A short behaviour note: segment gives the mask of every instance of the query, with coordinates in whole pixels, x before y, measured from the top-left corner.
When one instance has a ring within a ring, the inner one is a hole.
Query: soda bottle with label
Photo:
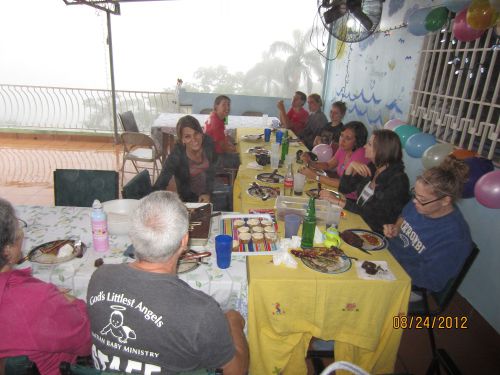
[[[287,196],[291,196],[295,193],[293,193],[294,183],[294,179],[292,163],[289,163],[288,165],[286,174],[284,178],[284,195]]]

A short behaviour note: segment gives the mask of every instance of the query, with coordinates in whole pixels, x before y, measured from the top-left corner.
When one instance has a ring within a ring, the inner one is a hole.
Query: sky
[[[292,42],[292,30],[297,29],[305,31],[312,26],[316,12],[316,0],[189,0],[174,0],[121,4],[121,15],[112,17],[112,29],[116,88],[121,90],[156,91],[174,87],[178,77],[189,83],[194,72],[200,67],[226,65],[230,72],[246,71],[259,61],[272,42],[278,40]],[[106,42],[106,14],[85,5],[68,6],[61,0],[0,0],[0,83],[40,86],[110,89],[108,53]]]

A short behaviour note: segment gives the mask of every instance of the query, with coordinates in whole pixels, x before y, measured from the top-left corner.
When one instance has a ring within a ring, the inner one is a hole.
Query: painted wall
[[[338,55],[335,60],[329,63],[325,85],[326,103],[338,100],[344,100],[349,108],[346,120],[361,120],[371,129],[381,126],[391,118],[407,119],[411,97],[411,91],[414,85],[423,37],[416,37],[410,34],[405,27],[388,33],[377,33],[361,43],[348,45],[340,43],[333,39],[330,45],[330,55],[334,57]],[[482,206],[474,198],[461,201],[459,206],[469,224],[473,238],[480,248],[480,253],[459,291],[499,333],[500,330],[500,277],[498,277],[500,266],[500,210],[489,209]],[[399,25],[406,20],[409,13],[417,7],[437,6],[437,2],[419,0],[415,1],[389,0],[384,2],[384,8],[381,25],[382,30]],[[412,184],[423,169],[420,159],[416,159],[405,155],[406,168]]]

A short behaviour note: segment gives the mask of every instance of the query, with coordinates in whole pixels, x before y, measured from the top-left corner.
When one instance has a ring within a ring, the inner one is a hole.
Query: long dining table
[[[391,373],[394,368],[402,331],[393,327],[393,317],[406,314],[411,286],[409,277],[387,249],[365,253],[344,243],[340,247],[346,254],[359,260],[385,261],[396,280],[367,280],[359,277],[354,259],[351,267],[341,274],[327,274],[318,272],[307,267],[299,260],[296,269],[274,265],[270,256],[249,256],[247,261],[249,285],[248,304],[248,335],[250,351],[250,374],[269,375],[275,374],[300,375],[307,373],[305,358],[312,337],[335,341],[335,361],[344,360],[358,365],[371,373]],[[241,162],[234,188],[234,209],[244,212],[256,207],[274,208],[275,199],[262,200],[249,195],[247,189],[258,173],[272,171],[268,165],[260,171],[249,168],[248,163],[255,161],[255,157],[245,152],[252,147],[258,146],[270,149],[270,143],[245,141],[242,137],[251,134],[260,134],[262,129],[237,129]],[[348,229],[370,229],[360,216],[344,211],[338,226],[339,232]],[[279,222],[279,231],[283,233],[284,222]],[[289,152],[295,152],[299,147],[290,147]],[[311,181],[306,187],[316,187]],[[280,168],[278,173],[285,173],[284,168]]]
[[[96,252],[92,246],[92,237],[90,225],[90,208],[57,206],[53,207],[20,205],[15,207],[17,216],[25,226],[24,231],[23,254],[26,255],[32,248],[50,241],[65,239],[81,240],[88,248],[82,258],[76,258],[62,263],[52,264],[44,264],[27,261],[17,267],[23,268],[31,267],[33,275],[42,280],[70,290],[71,294],[84,300],[86,299],[88,284],[91,276],[96,269],[95,261],[101,258],[105,264],[114,264],[130,262],[134,260],[123,253],[131,243],[128,235],[110,235],[110,249],[105,252]],[[227,269],[219,269],[216,264],[215,255],[214,237],[219,233],[219,218],[213,217],[210,236],[207,244],[202,246],[190,246],[194,251],[212,251],[212,256],[203,259],[203,263],[193,270],[187,273],[180,274],[179,277],[195,289],[200,290],[213,297],[220,305],[223,310],[234,309],[240,311],[246,318],[247,312],[247,278],[245,257],[236,254],[232,256],[231,266]]]

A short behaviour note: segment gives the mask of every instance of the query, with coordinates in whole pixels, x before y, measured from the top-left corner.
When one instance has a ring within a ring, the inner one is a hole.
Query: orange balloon
[[[474,151],[462,149],[456,149],[450,153],[450,156],[454,156],[455,158],[459,160],[463,160],[469,158],[477,156],[477,155]]]
[[[497,18],[497,14],[494,8],[490,6],[489,1],[487,0],[474,0],[470,6],[467,11],[466,20],[467,24],[473,29],[478,30],[484,30],[494,25]]]

